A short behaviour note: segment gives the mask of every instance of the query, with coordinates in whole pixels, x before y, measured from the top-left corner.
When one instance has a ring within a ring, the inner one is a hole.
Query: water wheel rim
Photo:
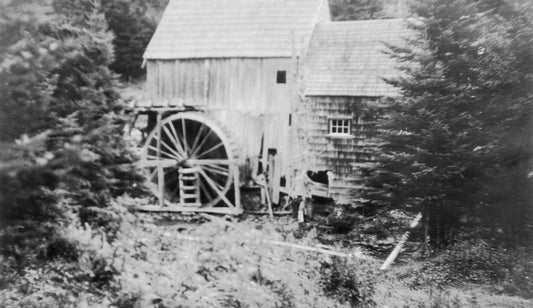
[[[157,151],[156,145],[159,132],[156,126],[149,134],[141,150],[140,160],[139,164],[143,169],[148,188],[157,196],[159,190],[157,166],[162,166],[165,178],[165,204],[169,206],[174,205],[179,197],[179,185],[176,185],[175,180],[168,181],[167,177],[172,178],[168,173],[179,172],[180,168],[197,168],[198,172],[201,198],[201,207],[211,207],[216,205],[222,200],[229,202],[225,196],[232,185],[234,173],[234,158],[228,136],[224,132],[214,121],[196,113],[178,113],[165,118],[161,123],[160,157],[154,155]],[[194,127],[198,126],[193,136],[187,136],[187,131]],[[181,125],[178,128],[175,124]],[[169,194],[168,189],[172,190]],[[223,157],[219,156],[224,153]]]

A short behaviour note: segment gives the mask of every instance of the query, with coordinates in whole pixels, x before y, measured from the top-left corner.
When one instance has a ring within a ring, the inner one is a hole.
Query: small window
[[[349,119],[330,119],[329,122],[329,134],[334,135],[350,135],[351,129],[351,120]]]
[[[277,77],[276,79],[278,84],[285,84],[286,82],[286,71],[277,71]]]

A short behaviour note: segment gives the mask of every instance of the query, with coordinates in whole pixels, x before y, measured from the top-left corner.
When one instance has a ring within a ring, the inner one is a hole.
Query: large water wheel
[[[193,112],[181,112],[159,120],[158,124],[147,137],[141,152],[141,159],[140,164],[147,180],[147,184],[154,194],[160,198],[162,204],[176,209],[189,210],[214,208],[218,204],[235,209],[235,202],[230,201],[227,195],[232,185],[236,192],[235,200],[238,196],[237,171],[232,143],[222,128],[213,121],[201,114]]]

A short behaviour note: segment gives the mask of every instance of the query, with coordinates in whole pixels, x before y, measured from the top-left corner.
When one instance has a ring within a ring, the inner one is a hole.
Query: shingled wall
[[[314,158],[311,164],[314,171],[329,170],[335,172],[335,180],[330,185],[330,196],[339,203],[347,202],[352,203],[361,201],[360,192],[364,187],[361,177],[361,168],[374,165],[377,161],[380,144],[376,141],[377,131],[376,124],[380,117],[380,109],[375,107],[380,98],[324,96],[309,96],[305,100],[306,135],[308,149]],[[329,135],[329,118],[349,117],[352,122],[350,136],[335,136]]]

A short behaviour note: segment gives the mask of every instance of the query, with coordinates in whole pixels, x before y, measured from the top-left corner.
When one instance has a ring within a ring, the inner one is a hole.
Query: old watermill
[[[376,163],[380,146],[375,140],[378,102],[384,97],[399,95],[398,91],[382,79],[398,76],[395,62],[384,51],[385,43],[398,46],[409,33],[402,19],[389,19],[342,22],[332,21],[327,0],[171,0],[143,56],[147,73],[145,97],[136,101],[135,110],[149,115],[148,128],[140,162],[150,187],[160,201],[155,210],[190,211],[236,213],[241,212],[239,190],[242,185],[263,186],[262,194],[271,196],[272,203],[278,203],[281,195],[311,195],[332,198],[339,202],[358,203],[362,171]],[[320,185],[306,185],[318,181]]]

